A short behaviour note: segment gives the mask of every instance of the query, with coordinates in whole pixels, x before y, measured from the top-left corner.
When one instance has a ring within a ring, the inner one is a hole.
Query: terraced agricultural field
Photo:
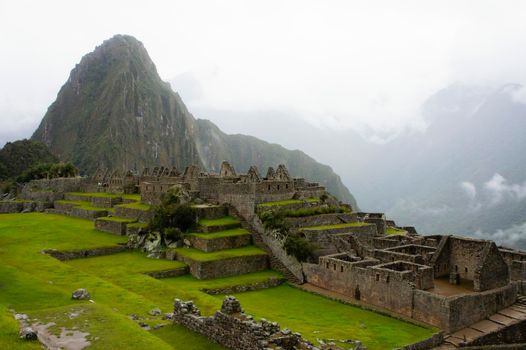
[[[0,349],[39,349],[38,344],[19,341],[17,337],[17,323],[12,319],[11,310],[26,314],[44,324],[55,322],[48,329],[49,333],[60,334],[62,328],[88,333],[85,339],[91,343],[88,349],[222,349],[203,337],[163,319],[161,315],[151,316],[148,311],[159,307],[163,313],[171,311],[174,298],[193,300],[205,315],[210,315],[220,307],[224,295],[209,295],[201,290],[253,284],[272,278],[282,278],[279,273],[271,271],[256,272],[244,275],[206,280],[197,280],[188,274],[178,277],[155,279],[144,273],[181,268],[185,264],[175,261],[149,259],[138,251],[129,251],[103,256],[71,260],[62,262],[42,253],[42,249],[75,250],[114,246],[126,243],[126,237],[104,233],[93,229],[93,221],[51,214],[31,213],[27,214],[1,214],[0,220]],[[248,314],[269,319],[300,333],[312,341],[319,339],[359,339],[370,349],[388,349],[417,341],[431,335],[435,330],[422,327],[355,307],[341,304],[291,287],[285,284],[277,287],[236,294]],[[71,300],[71,292],[78,288],[85,288],[90,292],[93,302]],[[258,249],[249,245],[230,254],[258,254]],[[147,323],[151,329],[145,331],[137,322]],[[153,329],[158,325],[165,325],[159,329]],[[225,254],[221,251],[208,254]],[[188,249],[189,254],[197,253]]]

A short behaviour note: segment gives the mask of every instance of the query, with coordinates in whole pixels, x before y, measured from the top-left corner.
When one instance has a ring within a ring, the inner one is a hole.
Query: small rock
[[[143,322],[139,322],[139,326],[145,330],[148,331],[150,330],[150,326],[147,324]]]
[[[15,319],[20,321],[21,320],[27,320],[28,318],[29,317],[25,314],[15,314],[14,317]]]
[[[154,308],[149,311],[149,315],[156,316],[161,315],[161,310],[158,308]]]
[[[138,320],[139,318],[137,315],[133,314],[128,316],[131,320]]]
[[[174,317],[173,313],[166,313],[163,315],[163,319],[166,320],[173,320]]]
[[[37,333],[33,328],[29,327],[26,327],[22,328],[19,334],[20,338],[26,340],[36,340],[37,338]]]
[[[191,246],[191,242],[187,239],[186,238],[183,240],[184,244],[185,245],[189,247]]]
[[[165,326],[165,324],[157,324],[156,326],[155,324],[153,328],[155,329],[159,329]]]
[[[288,328],[284,328],[282,331],[283,336],[284,335],[288,335],[292,333],[291,332]]]
[[[85,289],[81,288],[76,290],[72,293],[72,299],[79,300],[88,300],[92,297],[90,295]]]

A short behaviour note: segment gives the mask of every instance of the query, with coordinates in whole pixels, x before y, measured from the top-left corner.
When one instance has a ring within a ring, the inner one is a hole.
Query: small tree
[[[177,228],[182,232],[186,232],[196,224],[196,210],[188,204],[181,204],[177,191],[169,191],[162,196],[160,205],[154,208],[154,214],[150,222],[150,229],[159,231],[161,233],[165,233],[165,230],[171,228]]]
[[[285,212],[281,210],[270,210],[264,212],[260,214],[260,218],[266,230],[272,230],[278,232],[281,236],[285,236],[289,233],[291,225],[286,219]]]
[[[303,262],[312,260],[314,256],[314,245],[310,243],[307,239],[294,235],[289,235],[285,240],[283,247],[288,255],[294,256],[298,261]]]

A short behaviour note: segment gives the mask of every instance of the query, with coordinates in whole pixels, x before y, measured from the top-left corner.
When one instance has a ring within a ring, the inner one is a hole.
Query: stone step
[[[251,234],[245,229],[242,228],[232,229],[233,230],[220,231],[213,233],[193,233],[188,236],[188,238],[194,248],[198,249],[205,252],[210,252],[228,249],[233,249],[243,247],[249,245],[252,239]]]
[[[135,222],[135,220],[127,219],[128,218],[115,217],[100,217],[95,219],[95,227],[97,230],[118,235],[126,235],[126,225]]]
[[[202,219],[198,221],[198,231],[202,233],[211,233],[215,232],[224,231],[241,227],[240,221],[230,216],[226,216],[218,219]]]
[[[225,250],[209,253],[203,252],[194,248],[181,248],[171,249],[166,252],[167,258],[174,258],[179,261],[183,262],[189,266],[190,273],[195,277],[199,279],[208,279],[232,276],[266,270],[269,266],[268,256],[265,251],[253,246],[248,246],[242,248]]]
[[[177,268],[164,270],[156,271],[151,271],[143,272],[143,275],[144,274],[157,279],[176,277],[184,275],[188,273],[189,271],[189,267],[187,266]]]

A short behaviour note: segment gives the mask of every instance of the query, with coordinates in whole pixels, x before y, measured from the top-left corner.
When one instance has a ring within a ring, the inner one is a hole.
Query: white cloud
[[[519,86],[511,92],[512,99],[516,102],[524,104],[526,104],[526,87],[524,86]]]
[[[491,196],[491,201],[495,204],[502,202],[506,198],[511,198],[517,200],[521,200],[526,198],[526,181],[522,184],[509,184],[506,178],[501,175],[496,173],[491,179],[484,184],[484,188],[488,191]]]
[[[493,240],[498,244],[506,246],[511,248],[526,249],[526,222],[521,224],[513,226],[507,229],[500,229],[492,233],[482,232],[484,231],[479,230],[474,233],[475,238]]]
[[[133,34],[146,45],[164,80],[190,71],[201,87],[189,105],[236,111],[275,110],[282,112],[292,111],[316,126],[341,130],[351,128],[367,134],[371,139],[383,140],[404,130],[420,130],[426,127],[418,109],[429,95],[455,81],[476,84],[526,83],[526,45],[526,32],[523,19],[526,15],[526,2],[513,0],[493,1],[427,1],[409,0],[402,3],[386,0],[325,2],[304,0],[278,1],[159,1],[149,5],[139,1],[110,1],[94,0],[79,13],[78,3],[69,1],[37,2],[14,0],[0,2],[0,31],[3,35],[0,59],[0,123],[19,123],[17,115],[37,110],[36,124],[81,56],[115,33]],[[15,102],[13,108],[7,108],[4,102],[6,97]]]
[[[468,181],[465,181],[461,183],[460,186],[465,192],[469,198],[470,200],[474,200],[476,196],[477,192],[476,187],[473,183]]]

